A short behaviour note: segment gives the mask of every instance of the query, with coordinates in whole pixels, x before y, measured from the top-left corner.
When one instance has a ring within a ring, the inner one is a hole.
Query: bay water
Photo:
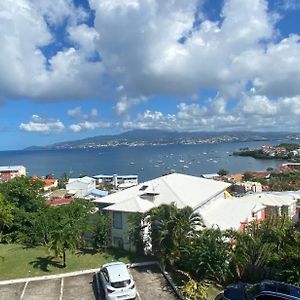
[[[232,173],[250,171],[261,171],[265,170],[269,167],[275,168],[284,161],[274,160],[264,160],[247,157],[231,156],[232,152],[246,147],[253,148],[258,148],[264,144],[277,144],[282,141],[253,141],[251,142],[239,142],[207,144],[186,145],[178,144],[171,145],[151,146],[127,147],[123,146],[117,147],[104,147],[99,149],[49,150],[27,151],[4,151],[0,152],[0,165],[24,165],[27,169],[28,175],[44,176],[48,174],[59,177],[65,172],[71,177],[75,177],[81,175],[116,174],[124,175],[128,174],[130,175],[134,174],[139,175],[139,181],[145,181],[160,176],[169,172],[176,172],[199,176],[206,173],[216,173],[220,168],[228,170]]]

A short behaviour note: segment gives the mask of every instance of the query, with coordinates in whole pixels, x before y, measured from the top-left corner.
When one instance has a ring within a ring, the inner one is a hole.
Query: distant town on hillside
[[[181,132],[157,130],[134,130],[116,135],[102,135],[78,140],[61,142],[45,146],[33,146],[25,148],[24,150],[41,150],[64,149],[81,149],[106,147],[127,146],[132,147],[150,145],[154,146],[159,145],[184,144],[194,144],[211,143],[232,142],[259,141],[266,141],[287,140],[296,141],[300,140],[300,133],[274,132],[265,133],[259,132],[251,132],[247,131],[239,132]]]

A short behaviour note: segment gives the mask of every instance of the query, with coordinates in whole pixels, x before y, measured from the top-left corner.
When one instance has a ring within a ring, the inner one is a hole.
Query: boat
[[[184,163],[185,161],[181,159],[179,161],[180,163]]]
[[[134,162],[130,162],[130,165],[134,165]]]
[[[183,169],[184,168],[188,169],[190,167],[187,165],[183,165]]]

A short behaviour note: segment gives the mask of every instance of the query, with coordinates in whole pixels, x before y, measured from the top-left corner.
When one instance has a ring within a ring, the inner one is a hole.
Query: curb
[[[28,282],[32,281],[36,281],[52,279],[56,279],[81,275],[97,272],[98,272],[100,268],[96,268],[98,269],[89,269],[87,270],[77,271],[65,273],[53,275],[49,275],[33,277],[22,278],[9,280],[0,281],[0,286],[3,285],[18,283]]]

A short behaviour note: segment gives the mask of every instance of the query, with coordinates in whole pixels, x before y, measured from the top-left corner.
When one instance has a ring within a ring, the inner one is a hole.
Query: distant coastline
[[[266,145],[262,145],[261,148],[257,149],[242,148],[238,151],[233,152],[234,157],[235,156],[245,156],[252,157],[256,159],[260,159],[273,160],[271,159],[280,160],[287,160],[293,162],[300,162],[300,144],[296,143],[283,143],[274,146]]]
[[[278,132],[274,133],[246,132],[180,132],[156,130],[133,130],[118,135],[98,136],[87,138],[80,140],[62,142],[44,146],[31,146],[24,149],[25,150],[46,150],[61,149],[65,150],[70,149],[99,149],[109,147],[131,147],[152,146],[175,145],[187,145],[208,144],[255,141],[265,141],[265,142],[284,139],[287,140],[300,140],[300,133],[290,133]]]

